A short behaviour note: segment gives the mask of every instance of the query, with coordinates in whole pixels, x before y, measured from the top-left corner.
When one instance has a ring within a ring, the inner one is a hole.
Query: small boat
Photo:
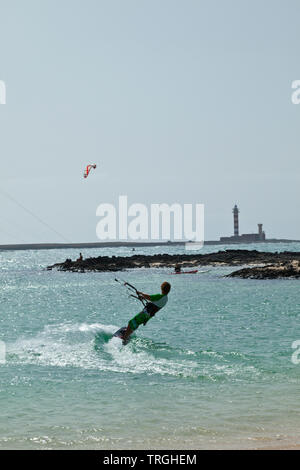
[[[169,273],[173,275],[178,274],[194,274],[198,272],[198,269],[194,270],[188,271],[184,271],[175,272]]]

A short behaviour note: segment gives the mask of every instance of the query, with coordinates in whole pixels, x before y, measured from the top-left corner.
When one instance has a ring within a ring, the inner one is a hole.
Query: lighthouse
[[[234,236],[237,237],[239,236],[239,210],[236,204],[233,209],[234,223]]]
[[[239,235],[239,210],[236,204],[232,210],[234,219],[234,235],[229,237],[220,237],[220,243],[252,243],[263,242],[266,240],[266,236],[263,230],[263,224],[259,223],[258,226],[258,233],[254,233],[246,234]]]

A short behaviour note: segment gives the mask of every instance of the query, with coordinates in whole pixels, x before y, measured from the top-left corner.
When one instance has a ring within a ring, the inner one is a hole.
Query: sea
[[[80,273],[49,271],[46,266],[79,256],[78,249],[77,250],[1,251],[0,257],[0,449],[243,449],[282,448],[300,444],[299,408],[300,346],[300,281],[291,279],[279,280],[250,280],[224,277],[237,268],[228,266],[200,266],[198,274],[174,275],[166,268],[147,269],[143,268],[114,273]],[[172,285],[168,304],[145,326],[140,327],[126,346],[112,334],[142,309],[139,302],[128,295],[127,289],[116,282],[116,277],[130,282],[140,290],[150,294],[159,293],[161,282],[168,281]],[[82,250],[84,258],[101,255],[129,256],[133,254],[186,253],[183,246],[137,247],[134,253],[127,247]],[[206,253],[229,249],[255,249],[263,251],[300,251],[300,243],[261,243],[249,245],[205,246],[199,253]]]

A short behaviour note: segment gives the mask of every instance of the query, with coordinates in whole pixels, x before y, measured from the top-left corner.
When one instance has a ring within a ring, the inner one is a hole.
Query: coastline
[[[234,272],[226,276],[231,278],[238,277],[245,279],[277,279],[292,278],[296,279],[300,278],[300,268],[299,261],[293,257],[289,260],[283,262],[279,260],[275,263],[270,265],[258,266],[244,268]]]
[[[175,268],[176,264],[183,268],[195,268],[199,266],[236,266],[251,265],[256,268],[245,268],[242,273],[250,273],[248,277],[252,274],[253,269],[263,278],[264,272],[266,277],[270,274],[265,265],[272,263],[273,268],[272,272],[273,278],[285,275],[285,277],[295,276],[299,272],[300,252],[283,252],[279,253],[265,252],[254,250],[225,250],[216,252],[204,254],[166,254],[144,255],[122,256],[104,256],[94,257],[73,261],[68,258],[64,261],[47,266],[47,270],[56,269],[60,271],[81,272],[109,272],[122,271],[127,269],[146,268]],[[233,273],[229,276],[241,276],[241,270],[237,274]],[[296,271],[292,266],[297,266]],[[283,269],[285,265],[288,269]]]
[[[113,241],[115,242],[102,242],[70,243],[39,243],[17,244],[4,244],[0,245],[0,252],[3,251],[44,250],[61,249],[81,249],[104,248],[113,248],[126,247],[130,248],[147,247],[155,247],[160,246],[164,247],[177,246],[185,246],[186,241],[163,241],[151,242],[147,241],[135,242]],[[263,244],[268,243],[276,244],[277,243],[284,243],[289,244],[296,243],[300,243],[300,240],[282,239],[267,239],[260,242],[237,242],[231,241],[229,245],[251,245],[259,243]],[[203,242],[203,246],[223,246],[229,244],[218,240],[208,240]]]

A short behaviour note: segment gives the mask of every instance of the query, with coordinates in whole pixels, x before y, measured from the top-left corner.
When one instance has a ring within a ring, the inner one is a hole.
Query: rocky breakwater
[[[137,255],[125,257],[111,256],[113,257],[103,256],[74,261],[67,259],[63,262],[52,265],[47,267],[48,270],[57,269],[61,271],[81,272],[92,271],[96,272],[115,271],[120,271],[128,269],[142,268],[161,268],[161,267],[174,268],[177,264],[184,268],[202,266],[220,266],[267,265],[272,263],[277,266],[278,263],[291,263],[292,260],[300,261],[300,253],[290,252],[274,253],[262,252],[255,250],[225,250],[213,253],[205,254],[180,254],[172,255],[168,254],[146,255]],[[236,276],[241,270],[231,274]]]
[[[262,266],[249,267],[239,270],[227,275],[227,277],[238,277],[246,279],[271,279],[294,278],[300,278],[300,269],[299,260],[292,260],[287,262],[281,262],[274,264]]]

